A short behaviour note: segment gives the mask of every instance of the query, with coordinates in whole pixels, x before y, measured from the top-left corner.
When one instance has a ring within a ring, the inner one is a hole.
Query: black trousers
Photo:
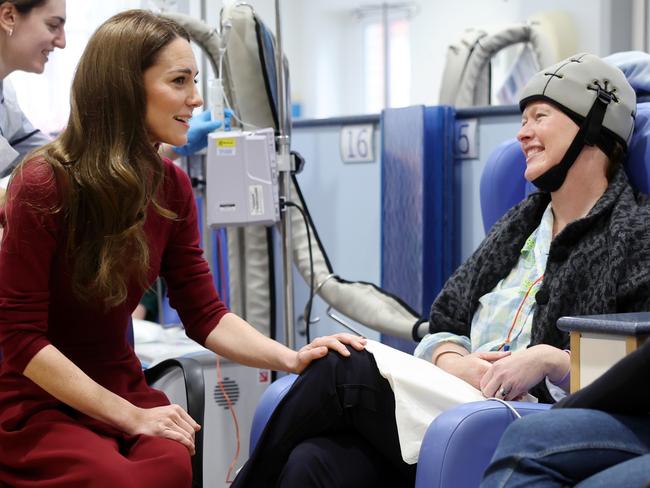
[[[320,487],[324,488],[363,487],[408,487],[414,485],[416,465],[409,465],[402,461],[395,418],[395,399],[389,384],[379,373],[373,355],[365,351],[359,352],[350,348],[351,357],[345,358],[331,351],[326,357],[311,364],[300,376],[276,409],[260,438],[255,450],[231,486],[235,488],[294,487],[299,488]]]

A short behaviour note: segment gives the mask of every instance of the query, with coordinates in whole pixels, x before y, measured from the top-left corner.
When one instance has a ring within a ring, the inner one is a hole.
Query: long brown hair
[[[145,125],[146,100],[143,73],[155,63],[161,50],[177,37],[190,41],[187,32],[175,22],[142,10],[131,10],[113,16],[98,28],[89,41],[76,70],[71,91],[71,111],[66,129],[54,142],[46,146],[43,155],[52,166],[64,196],[63,205],[67,222],[67,253],[72,269],[72,284],[75,295],[82,300],[101,299],[108,308],[125,302],[130,281],[135,279],[142,288],[146,288],[149,263],[149,248],[143,228],[148,207],[168,218],[176,218],[175,214],[159,205],[157,198],[163,175],[163,164],[147,133]]]

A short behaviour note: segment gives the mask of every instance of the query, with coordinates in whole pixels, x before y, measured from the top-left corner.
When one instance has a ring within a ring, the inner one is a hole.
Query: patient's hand
[[[480,389],[481,380],[494,362],[510,355],[510,352],[476,352],[465,356],[461,356],[454,354],[447,354],[440,357],[436,364],[445,371],[465,381],[477,389]]]
[[[525,394],[534,386],[548,376],[552,379],[560,378],[568,368],[569,357],[563,350],[544,344],[540,344],[515,353],[497,361],[486,372],[480,382],[480,388],[485,397],[496,397],[510,400],[518,398]],[[506,395],[501,394],[502,388]]]

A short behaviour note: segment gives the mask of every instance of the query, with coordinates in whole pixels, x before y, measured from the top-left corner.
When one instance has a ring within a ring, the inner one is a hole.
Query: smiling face
[[[49,0],[23,14],[19,13],[11,2],[3,2],[0,8],[0,24],[4,33],[2,61],[6,73],[16,70],[21,70],[36,73],[42,73],[50,53],[56,48],[64,48],[66,43],[64,28],[66,16],[66,5],[65,0]]]
[[[560,162],[577,133],[579,129],[573,120],[553,105],[542,101],[528,103],[522,114],[522,125],[517,135],[519,141],[526,158],[526,165],[525,178],[529,181],[533,181]]]
[[[146,129],[153,143],[165,143],[177,146],[184,145],[187,141],[188,121],[192,115],[193,109],[202,105],[202,100],[196,88],[195,79],[198,73],[194,56],[189,42],[178,36],[159,52],[155,63],[144,72],[144,84],[147,101],[145,119]]]

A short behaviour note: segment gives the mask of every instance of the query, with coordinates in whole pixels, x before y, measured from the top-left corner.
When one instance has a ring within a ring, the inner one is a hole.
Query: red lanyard
[[[508,332],[506,340],[497,350],[498,351],[502,349],[505,351],[510,351],[510,343],[511,335],[517,322],[519,316],[522,308],[527,298],[534,286],[540,282],[543,279],[544,275],[543,273],[541,276],[536,279],[528,289],[525,294],[518,308],[512,323]]]

